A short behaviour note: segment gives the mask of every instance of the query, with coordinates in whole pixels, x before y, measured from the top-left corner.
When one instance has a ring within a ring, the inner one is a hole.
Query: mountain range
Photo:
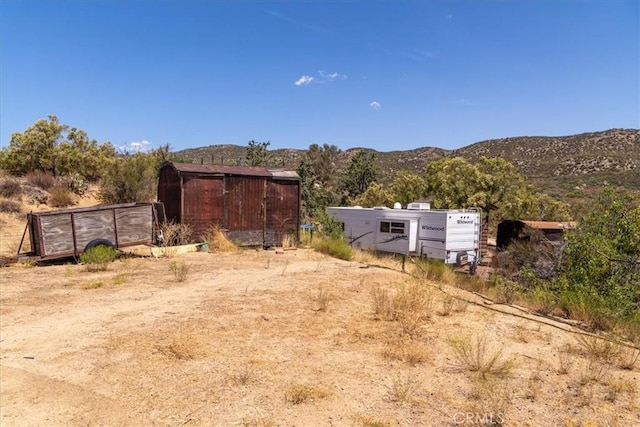
[[[538,136],[527,136],[485,140],[454,150],[449,150],[433,147],[423,147],[410,150],[382,152],[360,147],[347,149],[339,153],[336,159],[337,169],[344,168],[359,149],[376,152],[376,160],[382,182],[390,181],[398,170],[406,170],[421,173],[428,162],[445,157],[462,157],[472,162],[482,156],[491,157],[502,157],[514,164],[530,183],[548,194],[565,195],[576,190],[597,188],[606,185],[612,185],[624,188],[632,192],[640,193],[640,129],[615,129],[558,137]],[[231,145],[212,145],[204,147],[181,150],[173,153],[179,158],[196,163],[243,165],[247,146]],[[270,158],[268,166],[295,169],[304,157],[307,150],[291,149],[269,150]]]

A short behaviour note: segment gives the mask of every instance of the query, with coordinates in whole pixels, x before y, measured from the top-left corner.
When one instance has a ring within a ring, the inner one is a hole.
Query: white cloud
[[[326,83],[331,82],[335,80],[346,80],[347,76],[338,72],[328,73],[323,70],[319,70],[317,73],[319,76],[315,77],[308,75],[304,75],[294,82],[296,86],[305,86],[313,82],[316,83]]]
[[[145,139],[140,141],[134,141],[122,146],[118,147],[122,152],[128,153],[147,152],[151,147],[151,143]]]
[[[369,104],[371,108],[375,110],[379,110],[381,108],[381,104],[379,102],[375,101],[374,101]]]
[[[344,81],[347,77],[346,75],[342,75],[336,72],[332,73],[327,73],[323,70],[319,70],[318,73],[320,77],[326,81],[331,81],[335,79],[339,78]]]
[[[295,81],[295,85],[298,86],[305,86],[312,82],[314,79],[315,78],[307,75],[304,75],[299,78],[299,79]]]

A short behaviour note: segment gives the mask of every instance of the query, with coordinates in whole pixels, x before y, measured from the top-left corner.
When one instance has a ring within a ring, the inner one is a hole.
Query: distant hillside
[[[482,156],[492,157],[501,156],[514,164],[529,181],[548,193],[566,194],[578,188],[599,187],[605,184],[612,184],[636,191],[640,188],[640,129],[613,129],[605,131],[558,137],[516,137],[483,141],[455,150],[448,150],[431,147],[424,147],[412,150],[384,152],[377,152],[377,162],[384,180],[390,180],[396,172],[403,169],[419,172],[423,170],[426,163],[444,157],[459,156],[472,161]],[[178,157],[197,163],[243,164],[247,147],[234,145],[214,145],[175,152]],[[280,149],[270,151],[272,157],[269,166],[295,169],[304,157],[306,150]],[[347,165],[354,153],[364,148],[351,148],[340,153],[337,163],[338,169]]]

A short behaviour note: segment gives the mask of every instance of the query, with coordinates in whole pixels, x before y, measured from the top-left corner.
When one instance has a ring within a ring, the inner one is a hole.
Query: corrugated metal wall
[[[158,195],[158,200],[164,203],[165,214],[168,221],[179,222],[181,221],[181,189],[180,174],[175,168],[163,166],[160,170],[159,176]]]
[[[228,230],[228,234],[232,239],[236,239],[241,241],[248,245],[259,245],[263,244],[264,238],[264,211],[263,207],[265,195],[266,177],[241,176],[225,176],[225,215],[224,228]]]
[[[223,224],[224,202],[223,198],[224,184],[224,176],[188,175],[186,174],[182,176],[183,182],[182,191],[183,195],[182,200],[183,205],[182,214],[182,222],[189,224],[192,228],[193,233],[192,235],[195,240],[201,240],[201,238],[214,224]]]
[[[255,168],[246,168],[247,175],[242,175],[243,167],[218,167],[211,165],[174,164],[168,163],[163,166],[160,172],[158,199],[164,204],[168,219],[188,224],[193,228],[193,241],[202,240],[202,236],[214,225],[222,226],[231,238],[239,241],[246,245],[257,245],[272,246],[281,244],[284,236],[291,235],[294,241],[298,241],[299,215],[299,194],[300,180],[294,172],[283,173],[287,176],[272,177],[267,169]]]
[[[267,213],[266,222],[266,231],[265,240],[266,244],[271,246],[280,245],[285,237],[289,236],[297,241],[299,226],[299,182],[290,180],[273,180],[268,182],[267,187],[266,209]]]

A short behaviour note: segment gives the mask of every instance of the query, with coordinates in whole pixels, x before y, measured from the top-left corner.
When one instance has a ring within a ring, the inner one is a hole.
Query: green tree
[[[405,207],[410,203],[423,198],[426,196],[426,183],[423,177],[415,173],[408,171],[399,171],[390,187],[390,192],[393,196],[394,202],[399,202]]]
[[[524,178],[513,165],[503,158],[493,158],[481,157],[475,165],[459,157],[439,159],[428,164],[425,171],[428,194],[434,197],[434,206],[440,208],[456,208],[481,207],[485,213],[496,212],[490,216],[495,220],[506,218],[540,219],[551,220],[566,220],[568,215],[568,206],[548,196],[539,193],[526,183]]]
[[[341,151],[338,147],[334,145],[324,144],[321,146],[317,144],[311,144],[308,149],[304,160],[308,161],[311,165],[312,173],[316,182],[323,186],[333,188],[336,182],[336,164],[338,156]]]
[[[248,142],[246,154],[246,161],[249,166],[266,166],[271,156],[268,151],[268,147],[271,141],[259,142],[252,140]]]
[[[347,200],[352,199],[365,192],[370,185],[377,180],[378,172],[375,163],[376,153],[372,151],[359,150],[355,153],[346,169],[342,173],[340,177],[339,189],[342,194],[342,203],[344,204]]]
[[[640,209],[629,194],[617,193],[610,189],[605,189],[600,195],[596,210],[584,217],[575,230],[567,234],[568,245],[564,252],[560,282],[564,286],[566,291],[575,295],[580,295],[590,300],[592,304],[597,302],[608,316],[621,317],[637,314],[640,309]]]
[[[375,182],[368,187],[366,191],[352,199],[352,204],[359,206],[366,207],[384,206],[391,207],[394,203],[394,197],[392,193],[384,188],[384,186]]]
[[[94,180],[102,176],[115,157],[115,150],[110,143],[98,144],[96,140],[90,139],[84,131],[61,124],[56,116],[50,115],[47,120],[39,120],[22,133],[14,133],[7,148],[0,151],[0,167],[14,173],[21,174],[38,171],[49,172],[55,176],[80,175],[85,179]]]
[[[116,158],[113,165],[102,180],[99,192],[99,197],[102,202],[106,204],[112,204],[136,202],[147,202],[155,200],[157,188],[157,175],[158,165],[160,161],[158,156],[152,153],[136,153],[120,155]]]
[[[301,204],[302,216],[305,221],[310,221],[318,216],[319,213],[324,211],[324,207],[337,203],[338,196],[328,187],[323,186],[317,177],[314,165],[309,159],[304,159],[297,168],[297,172],[301,179]]]

